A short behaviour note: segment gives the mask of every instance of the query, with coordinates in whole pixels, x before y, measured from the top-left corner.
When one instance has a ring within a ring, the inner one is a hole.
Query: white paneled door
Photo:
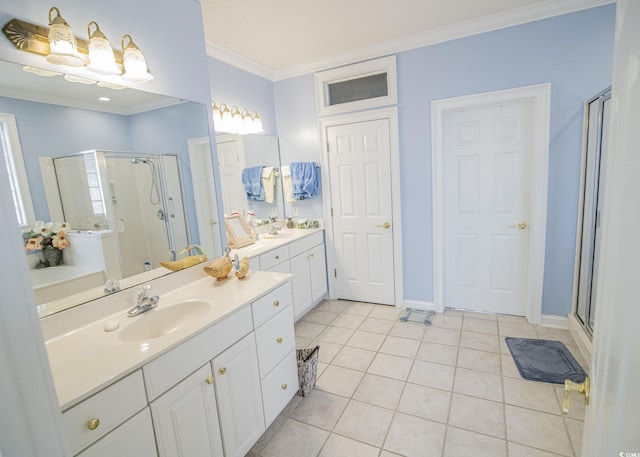
[[[527,288],[531,206],[533,139],[533,101],[523,101],[477,108],[449,111],[443,117],[444,195],[444,294],[445,306],[472,310],[520,315],[525,315],[527,310]]]
[[[333,231],[335,248],[335,272],[328,272],[335,275],[336,298],[384,304],[394,304],[394,269],[390,153],[389,119],[381,119],[327,127],[328,152],[331,181],[331,195]]]

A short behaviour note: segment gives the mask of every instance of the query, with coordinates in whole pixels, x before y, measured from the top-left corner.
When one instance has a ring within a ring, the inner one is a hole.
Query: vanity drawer
[[[284,359],[262,382],[262,392],[265,421],[267,428],[287,405],[291,399],[299,389],[297,369],[296,352],[294,349]]]
[[[146,400],[142,373],[139,370],[105,389],[66,411],[62,415],[63,427],[69,440],[73,454],[77,453],[102,437],[146,406]]]
[[[147,391],[148,400],[151,401],[229,347],[253,330],[250,306],[245,306],[226,318],[185,341],[173,349],[147,364],[143,368],[144,380]]]
[[[252,303],[253,318],[254,322],[254,327],[257,328],[273,316],[292,303],[292,297],[291,282],[287,280],[287,282]]]
[[[291,242],[289,246],[290,257],[292,258],[324,242],[324,236],[323,231],[319,231],[295,241]]]
[[[289,249],[288,245],[285,245],[260,255],[260,270],[265,271],[278,264],[289,259]]]
[[[288,306],[283,310],[260,327],[255,330],[257,344],[258,356],[261,378],[265,377],[291,350],[295,349],[295,340],[293,314],[293,306]]]

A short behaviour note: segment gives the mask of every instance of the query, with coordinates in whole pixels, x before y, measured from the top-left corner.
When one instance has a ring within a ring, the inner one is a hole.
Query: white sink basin
[[[164,336],[179,330],[189,325],[195,320],[204,316],[208,313],[210,306],[207,302],[194,300],[181,303],[164,308],[158,309],[153,309],[135,317],[128,319],[135,319],[135,321],[122,330],[119,335],[120,340],[127,342],[140,342]]]

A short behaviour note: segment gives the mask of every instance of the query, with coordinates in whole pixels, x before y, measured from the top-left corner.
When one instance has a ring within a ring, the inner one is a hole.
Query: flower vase
[[[59,266],[62,262],[62,251],[59,249],[52,246],[44,246],[42,250],[43,257],[50,267],[55,266]]]

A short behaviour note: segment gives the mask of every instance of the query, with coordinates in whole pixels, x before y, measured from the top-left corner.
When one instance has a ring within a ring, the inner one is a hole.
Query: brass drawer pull
[[[278,307],[280,304],[279,300],[275,300],[273,303],[274,308],[275,307]]]
[[[288,384],[282,384],[281,388],[282,390],[286,390],[288,386],[286,385]]]
[[[279,344],[283,342],[283,338],[282,337],[278,337],[277,339],[277,343],[279,343]]]
[[[207,384],[211,384],[210,385],[214,383],[214,377],[212,376],[208,377],[206,379]]]
[[[97,429],[100,424],[100,420],[98,418],[94,418],[89,420],[87,425],[89,430],[93,430]]]
[[[219,373],[222,375],[224,375],[226,372],[227,371],[225,367],[223,367],[219,369]]]

